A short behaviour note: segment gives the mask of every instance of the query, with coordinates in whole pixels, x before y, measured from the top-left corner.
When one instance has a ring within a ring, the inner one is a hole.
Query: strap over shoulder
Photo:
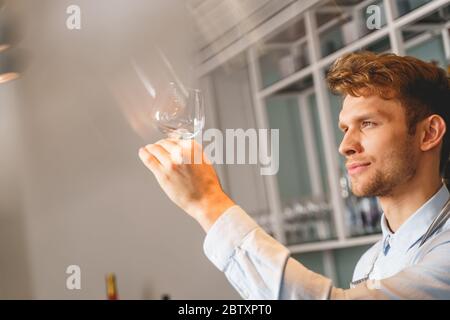
[[[422,239],[419,245],[420,248],[436,231],[446,223],[450,216],[450,197],[445,204],[443,208],[439,214],[433,221],[427,230]]]

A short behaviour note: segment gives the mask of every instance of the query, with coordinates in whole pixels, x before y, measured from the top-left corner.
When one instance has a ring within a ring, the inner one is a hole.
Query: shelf
[[[334,62],[337,58],[346,53],[354,51],[360,48],[369,46],[389,35],[389,31],[387,27],[381,29],[368,34],[346,46],[338,50],[333,53],[322,58],[317,63],[320,68],[324,68]],[[293,85],[298,81],[303,79],[311,75],[313,67],[312,66],[308,66],[298,71],[297,71],[290,75],[259,91],[259,98],[264,98],[277,93]],[[409,24],[426,15],[412,11],[403,16],[394,22],[397,28],[403,27],[407,28]],[[405,49],[416,45],[431,38],[433,34],[433,30],[428,30],[428,32],[422,34],[413,39],[405,42]],[[422,9],[429,9],[424,12],[431,13],[436,7],[436,5],[426,4]],[[450,27],[450,23],[448,21],[443,27]],[[426,8],[430,6],[431,9]]]
[[[263,98],[267,97],[292,85],[297,81],[301,80],[307,77],[312,75],[312,67],[310,66],[296,72],[289,76],[267,87],[259,92],[259,98]]]
[[[361,47],[367,46],[379,40],[388,35],[388,29],[382,29],[367,35],[348,46],[341,49],[321,59],[318,63],[319,67],[323,68],[327,66],[333,62],[339,57],[345,53],[357,50],[360,46]],[[267,87],[263,89],[259,92],[259,97],[264,98],[273,94],[285,88],[290,86],[296,82],[312,74],[312,66],[309,66],[294,73],[287,77],[282,79]]]
[[[381,234],[372,235],[350,238],[340,241],[341,240],[336,240],[317,242],[293,245],[287,247],[292,254],[311,252],[318,251],[338,249],[356,246],[374,244],[382,238]]]
[[[290,85],[294,82],[300,80],[304,73],[308,73],[311,61],[308,38],[306,32],[305,21],[303,17],[298,17],[290,22],[288,26],[267,38],[258,44],[258,60],[260,65],[261,75],[261,88],[270,88],[270,90],[264,92],[265,97],[277,91],[280,86]],[[315,15],[319,24],[315,33],[320,35],[324,35],[324,40],[320,44],[322,52],[328,52],[330,45],[334,48],[330,53],[366,35],[368,30],[364,28],[360,22],[364,13],[362,8],[379,0],[366,0],[356,6],[346,7],[342,10],[332,13],[327,12],[325,13],[320,12],[320,8],[316,9]],[[343,38],[342,42],[336,43],[336,37],[334,34],[337,30],[341,34],[345,31],[351,32],[352,36]],[[322,7],[328,8],[325,3]],[[289,77],[294,73],[295,77]],[[288,79],[286,82],[282,80]]]
[[[361,10],[365,7],[378,1],[376,0],[368,0],[362,1],[358,0],[341,6],[341,8],[336,9],[335,4],[328,3],[316,10],[317,14],[318,22],[317,34],[323,33],[339,24],[341,22],[351,19],[352,15],[352,12]],[[263,49],[271,50],[288,49],[299,45],[303,43],[307,42],[307,38],[303,20],[298,18],[294,23],[292,23],[282,31],[268,38],[262,46]],[[332,7],[328,7],[327,5],[332,5]]]

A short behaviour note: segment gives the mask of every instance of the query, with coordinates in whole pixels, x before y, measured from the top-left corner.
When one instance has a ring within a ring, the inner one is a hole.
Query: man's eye
[[[363,121],[361,125],[361,127],[365,128],[367,127],[371,127],[375,126],[375,123],[370,121]]]

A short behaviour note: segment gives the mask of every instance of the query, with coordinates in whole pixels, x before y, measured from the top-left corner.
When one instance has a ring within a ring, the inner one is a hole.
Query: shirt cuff
[[[235,251],[235,248],[239,246],[250,232],[258,227],[257,223],[239,206],[235,205],[227,209],[216,221],[207,233],[203,247],[205,254],[208,258],[217,268],[223,272],[226,268]]]

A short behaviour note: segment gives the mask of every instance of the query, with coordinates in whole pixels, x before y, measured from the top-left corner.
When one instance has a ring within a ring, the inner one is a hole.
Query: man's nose
[[[356,133],[349,131],[347,131],[344,136],[339,147],[339,152],[344,156],[349,156],[362,151],[362,147]]]

